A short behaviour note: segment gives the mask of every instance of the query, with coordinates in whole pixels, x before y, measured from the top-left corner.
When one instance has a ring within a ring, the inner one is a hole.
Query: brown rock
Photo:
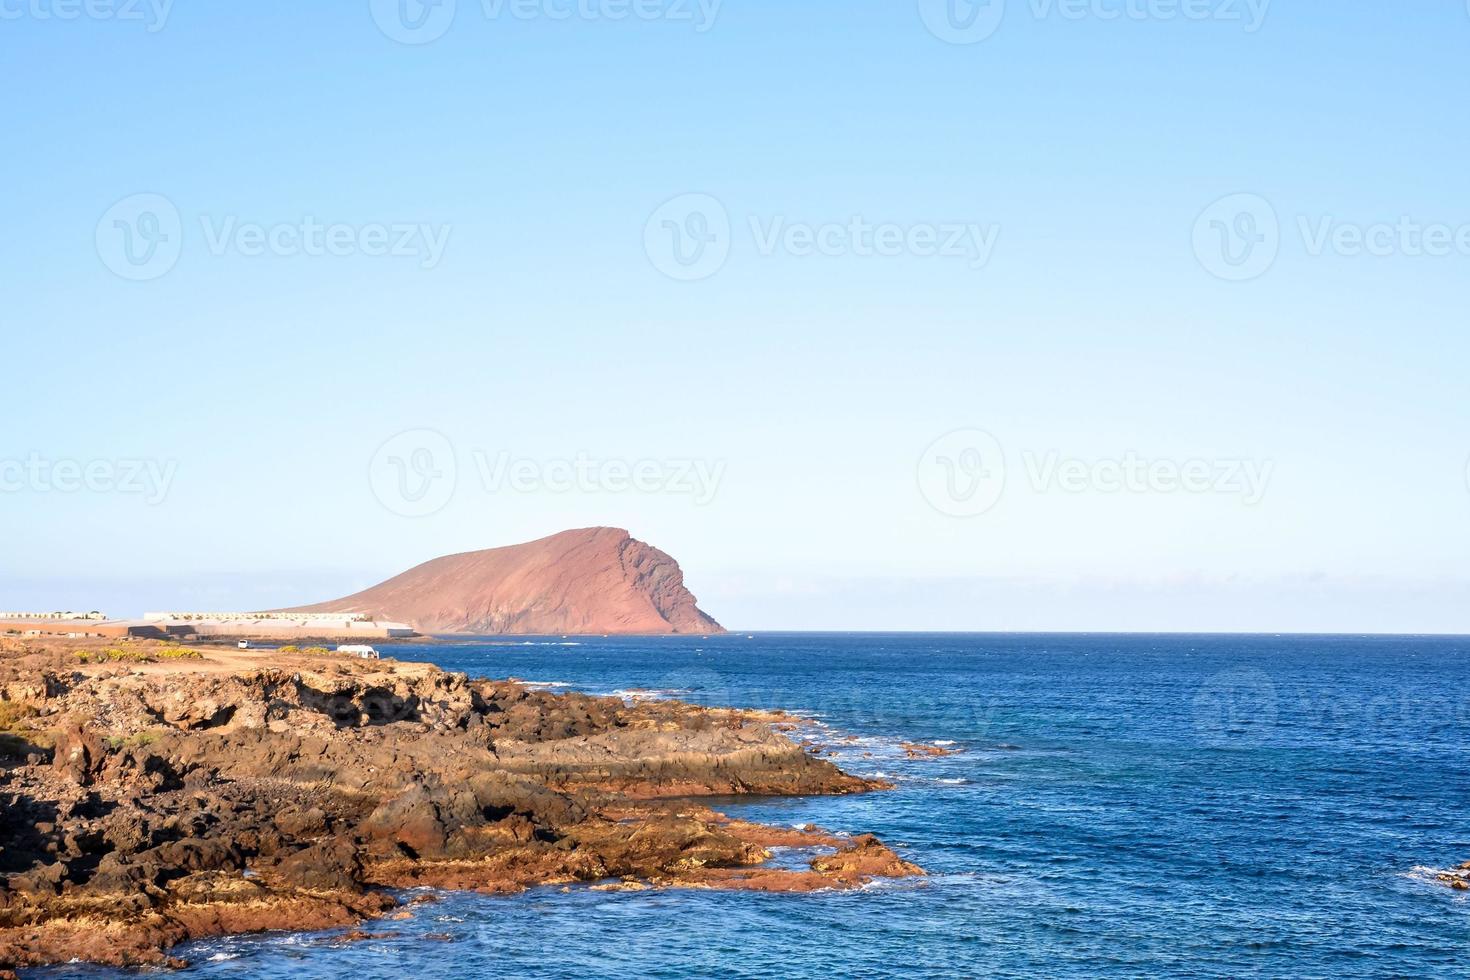
[[[437,858],[446,856],[448,832],[433,794],[424,785],[415,785],[375,809],[360,825],[361,830],[368,838],[394,843],[410,858]]]
[[[165,965],[169,948],[190,938],[266,930],[353,927],[396,909],[383,888],[458,888],[505,895],[537,885],[614,882],[616,888],[686,887],[789,892],[858,887],[875,876],[919,873],[871,837],[847,841],[815,828],[771,828],[729,819],[691,800],[691,796],[862,792],[880,787],[813,757],[775,728],[771,714],[535,691],[513,682],[472,681],[427,665],[382,662],[280,663],[275,655],[228,652],[195,661],[149,664],[143,670],[79,670],[47,699],[48,717],[90,720],[61,724],[55,765],[0,765],[0,965],[32,966],[76,960],[122,966]],[[776,845],[838,849],[803,871],[765,867]],[[28,661],[18,667],[0,642],[0,683],[38,684]],[[187,729],[162,727],[163,717],[186,722]],[[418,892],[410,904],[435,898]]]
[[[871,834],[865,834],[853,838],[850,844],[831,856],[816,858],[811,863],[812,870],[844,880],[851,881],[881,877],[894,878],[899,877],[922,876],[926,873],[917,866],[903,860]]]
[[[685,588],[681,568],[669,555],[631,537],[627,531],[605,527],[568,531],[525,544],[449,556],[430,561],[366,591],[342,599],[290,611],[345,611],[365,613],[380,619],[407,623],[424,633],[607,634],[719,633],[724,629],[697,607],[695,597]]]
[[[927,743],[902,743],[902,747],[909,758],[940,757],[955,754],[957,750]]]
[[[362,880],[363,869],[358,848],[350,839],[334,839],[320,842],[285,856],[279,860],[274,869],[280,877],[294,886],[314,891],[337,891],[354,893],[363,891]]]
[[[286,836],[298,838],[316,837],[326,833],[328,829],[328,816],[318,807],[312,807],[304,810],[296,807],[289,807],[274,815],[275,826]]]
[[[53,767],[76,783],[84,786],[90,784],[94,775],[102,769],[106,755],[105,746],[95,730],[73,719],[69,719],[56,731],[56,741],[53,756]]]

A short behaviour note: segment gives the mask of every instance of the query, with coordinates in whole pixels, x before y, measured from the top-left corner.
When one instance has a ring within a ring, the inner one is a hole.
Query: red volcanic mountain
[[[602,527],[567,531],[528,543],[443,557],[427,562],[367,590],[342,599],[288,611],[366,613],[377,619],[406,623],[423,633],[519,634],[618,633],[628,634],[723,633],[723,627],[697,607],[695,598],[684,585],[682,571],[674,558],[619,529]]]

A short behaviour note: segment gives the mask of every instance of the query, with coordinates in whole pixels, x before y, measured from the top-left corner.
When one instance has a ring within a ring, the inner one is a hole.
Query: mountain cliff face
[[[617,528],[591,528],[567,531],[529,543],[444,557],[430,561],[356,595],[291,611],[366,613],[378,619],[403,622],[424,633],[521,634],[619,633],[648,634],[724,632],[718,623],[697,607],[695,597],[684,587],[682,570],[672,557]]]

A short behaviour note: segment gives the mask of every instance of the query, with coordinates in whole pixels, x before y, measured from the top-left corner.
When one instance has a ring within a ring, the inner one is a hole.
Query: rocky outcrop
[[[1470,891],[1470,862],[1466,862],[1451,870],[1435,872],[1435,880],[1457,891]]]
[[[718,623],[699,609],[695,598],[685,586],[680,566],[669,555],[613,527],[569,531],[524,544],[449,556],[430,561],[363,592],[338,600],[287,611],[365,613],[376,619],[407,623],[423,633],[516,634],[644,634],[724,632]]]
[[[123,965],[176,964],[167,951],[189,937],[272,929],[319,929],[383,915],[395,906],[385,889],[424,885],[504,894],[542,883],[592,883],[613,888],[688,887],[792,891],[857,887],[875,878],[923,874],[873,838],[762,826],[729,819],[689,798],[725,794],[855,793],[878,787],[807,754],[759,715],[666,702],[639,703],[533,690],[512,682],[477,681],[427,665],[213,650],[205,659],[130,666],[84,665],[62,644],[43,650],[0,650],[0,920],[0,970],[75,960]],[[774,845],[811,848],[811,866],[798,870],[765,866]]]

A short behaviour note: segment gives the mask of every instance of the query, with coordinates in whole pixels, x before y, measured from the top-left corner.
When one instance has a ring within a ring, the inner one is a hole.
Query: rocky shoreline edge
[[[876,879],[924,875],[871,835],[846,836],[815,828],[775,828],[732,819],[699,802],[712,796],[847,794],[885,788],[817,758],[778,730],[783,717],[769,713],[548,692],[509,681],[474,680],[427,664],[133,642],[112,647],[93,641],[0,639],[0,976],[24,967],[75,961],[124,966],[184,966],[168,951],[188,939],[271,930],[310,931],[403,914],[389,889],[429,887],[506,894],[539,885],[584,883],[608,889],[710,888],[789,892],[857,888]],[[811,848],[816,853],[805,870],[769,867],[773,847]]]

